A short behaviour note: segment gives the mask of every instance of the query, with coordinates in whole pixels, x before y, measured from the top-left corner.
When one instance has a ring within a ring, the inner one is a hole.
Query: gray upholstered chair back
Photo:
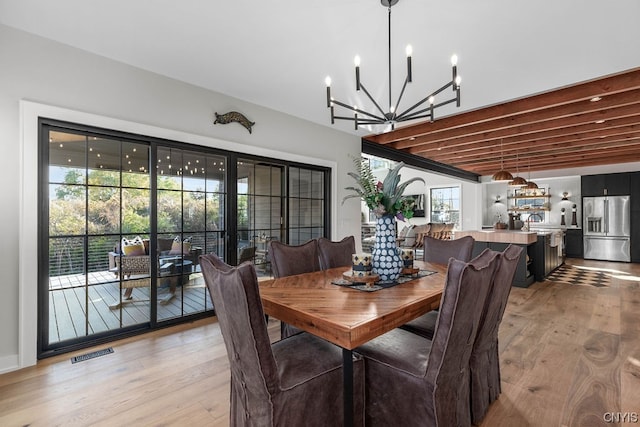
[[[316,271],[320,271],[318,244],[317,239],[313,239],[300,245],[290,245],[277,241],[270,241],[268,244],[268,250],[270,254],[273,274],[275,278],[283,277]]]
[[[355,240],[354,236],[347,236],[340,241],[335,242],[323,237],[318,239],[318,244],[320,259],[320,265],[321,269],[326,269],[344,266],[350,266],[352,263],[352,256],[355,252]]]
[[[465,236],[461,238],[452,240],[441,240],[432,238],[428,236],[424,236],[423,243],[424,253],[423,257],[424,261],[442,264],[448,264],[449,258],[453,258],[468,263],[471,258],[475,240],[470,236]]]
[[[234,421],[233,417],[247,414],[258,425],[270,425],[273,418],[273,407],[271,401],[271,393],[279,388],[277,368],[272,352],[259,293],[257,278],[254,267],[250,264],[243,264],[237,267],[231,267],[227,265],[214,254],[201,255],[201,267],[206,284],[209,289],[225,344],[231,371],[231,392],[232,398],[231,425],[242,425],[242,422]]]
[[[493,283],[486,302],[484,312],[473,348],[470,361],[471,387],[471,401],[472,421],[478,425],[484,417],[490,404],[497,399],[501,391],[498,346],[498,331],[507,303],[513,280],[520,258],[523,254],[523,250],[520,246],[510,245],[503,251],[499,265],[494,276]]]
[[[245,247],[241,249],[238,260],[238,264],[240,264],[246,261],[252,261],[255,256],[256,252],[256,248],[255,246],[251,246],[249,247]]]
[[[436,419],[451,421],[451,425],[470,425],[469,400],[469,361],[487,296],[492,282],[493,276],[499,262],[500,253],[487,249],[468,263],[453,259],[448,263],[448,271],[442,299],[426,370],[425,378],[434,390],[434,400]]]

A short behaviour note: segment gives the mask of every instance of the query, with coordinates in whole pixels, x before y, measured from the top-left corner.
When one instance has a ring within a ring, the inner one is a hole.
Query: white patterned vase
[[[395,217],[391,215],[386,215],[377,219],[375,242],[372,253],[373,263],[373,272],[379,275],[382,281],[394,281],[398,279],[402,271],[403,263],[396,241],[396,234]]]

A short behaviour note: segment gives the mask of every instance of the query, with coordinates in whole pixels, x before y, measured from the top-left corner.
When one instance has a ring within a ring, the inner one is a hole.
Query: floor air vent
[[[110,354],[114,352],[113,348],[109,347],[110,348],[103,349],[77,356],[71,358],[71,363],[73,364],[91,359],[102,356],[108,354]]]

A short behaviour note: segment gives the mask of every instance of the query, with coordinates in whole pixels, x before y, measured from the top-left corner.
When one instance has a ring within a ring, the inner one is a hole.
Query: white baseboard
[[[20,368],[19,363],[18,364],[19,359],[17,354],[13,355],[0,357],[0,374],[7,373],[16,370]]]

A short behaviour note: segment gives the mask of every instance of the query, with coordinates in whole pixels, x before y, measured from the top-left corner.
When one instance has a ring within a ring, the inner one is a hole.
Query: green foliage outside
[[[150,207],[151,193],[148,174],[122,173],[123,187],[119,186],[120,174],[116,171],[90,170],[87,179],[89,186],[84,185],[82,173],[75,169],[70,169],[65,173],[64,184],[52,184],[50,189],[49,212],[49,234],[50,276],[83,273],[85,269],[83,252],[85,235],[89,235],[88,242],[87,271],[108,270],[108,253],[120,239],[120,234],[131,238],[137,235],[148,237],[150,230]],[[202,191],[181,191],[179,180],[166,176],[158,177],[157,206],[158,233],[201,233],[221,229],[224,225],[222,214],[224,194],[204,192],[204,179],[202,183]]]

